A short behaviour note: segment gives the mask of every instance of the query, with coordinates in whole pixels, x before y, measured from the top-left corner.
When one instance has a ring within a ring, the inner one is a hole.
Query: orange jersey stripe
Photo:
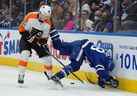
[[[25,32],[25,27],[24,26],[26,22],[28,22],[29,19],[38,19],[38,12],[31,12],[27,14],[24,18],[24,19],[19,26],[19,29],[18,27],[19,32]],[[50,25],[51,27],[52,22],[51,24],[51,20],[47,19],[42,23],[46,23]]]
[[[18,32],[25,32],[24,24],[30,19],[33,18],[37,18],[38,16],[38,12],[31,12],[29,13],[25,16],[23,20],[19,26],[18,30],[20,31]]]

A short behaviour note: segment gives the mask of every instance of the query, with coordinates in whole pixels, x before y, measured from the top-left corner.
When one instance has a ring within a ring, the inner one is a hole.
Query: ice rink
[[[23,87],[21,89],[17,83],[17,73],[18,73],[16,68],[7,67],[3,66],[0,66],[0,96],[137,96],[137,94],[126,92],[115,89],[103,89],[97,86],[98,85],[81,84],[81,83],[76,81],[75,84],[70,84],[71,81],[67,80],[63,80],[64,87],[63,89],[58,86],[56,86],[53,82],[46,80],[48,79],[44,77],[44,74],[37,72],[27,71],[26,77],[25,79],[25,83]]]

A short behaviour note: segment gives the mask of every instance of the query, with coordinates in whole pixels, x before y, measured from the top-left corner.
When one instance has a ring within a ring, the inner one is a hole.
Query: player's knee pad
[[[25,50],[21,52],[21,60],[28,61],[28,60],[30,56],[30,51],[26,50]]]

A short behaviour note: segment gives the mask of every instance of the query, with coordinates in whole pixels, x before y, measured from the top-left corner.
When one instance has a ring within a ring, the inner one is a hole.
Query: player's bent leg
[[[19,70],[18,77],[18,82],[19,84],[23,84],[24,83],[25,71],[28,63],[29,55],[30,57],[30,52],[26,50],[25,50],[21,52],[21,55],[18,66]]]
[[[80,65],[82,64],[80,64],[76,61],[75,60],[73,61],[68,65],[63,68],[57,73],[53,76],[50,78],[54,81],[57,82],[61,81],[59,80],[63,78],[66,77],[73,72],[74,72],[80,69]]]
[[[53,76],[52,75],[51,79],[56,77],[58,80],[59,80],[69,75],[73,70],[71,66],[69,65],[68,65],[63,68]]]
[[[40,60],[43,65],[44,73],[48,79],[49,80],[51,78],[52,74],[52,67],[53,69],[52,62],[52,57],[50,56],[45,56],[41,58],[40,59]]]
[[[96,72],[97,73],[99,77],[98,78],[98,85],[103,88],[105,88],[105,84],[108,79],[109,79],[109,75],[108,71],[106,71],[104,66],[102,64],[98,64],[95,66]]]

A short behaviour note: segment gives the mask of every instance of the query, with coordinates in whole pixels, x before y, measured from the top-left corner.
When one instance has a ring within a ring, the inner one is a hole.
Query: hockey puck
[[[70,84],[76,84],[74,82],[70,82]]]

